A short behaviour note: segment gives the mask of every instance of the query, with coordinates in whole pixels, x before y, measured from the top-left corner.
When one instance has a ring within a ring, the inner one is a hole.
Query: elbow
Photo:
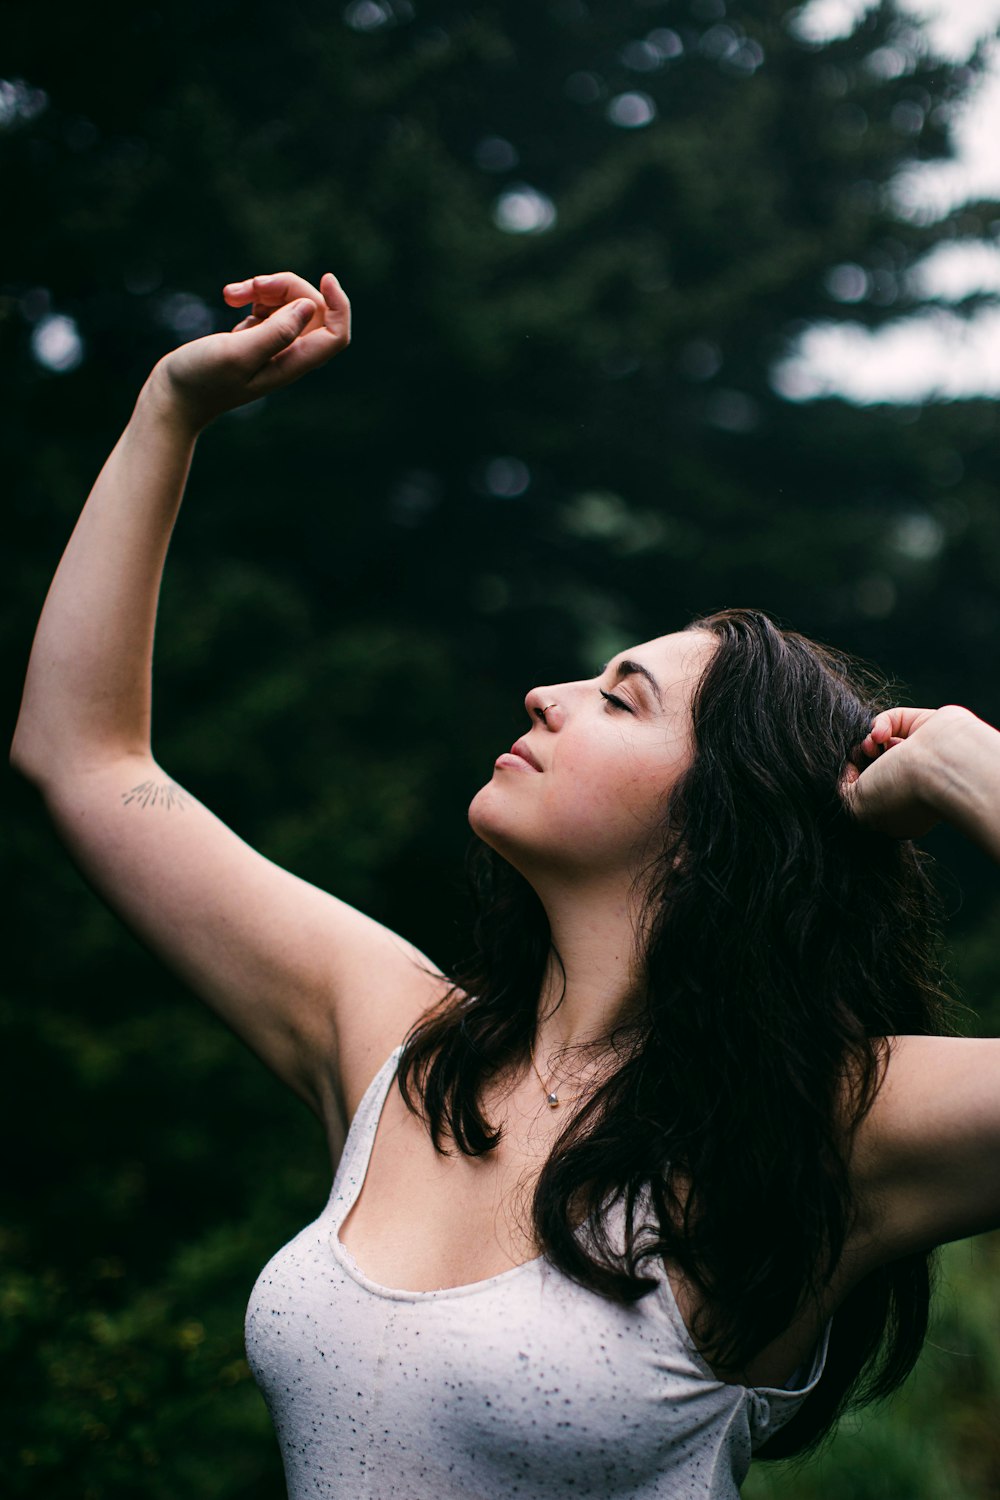
[[[98,733],[74,720],[47,712],[39,714],[32,706],[23,703],[9,750],[9,762],[12,770],[44,794],[56,786],[122,762],[148,761],[151,757],[148,735],[117,733],[113,735]]]
[[[9,755],[9,762],[12,770],[25,780],[39,787],[43,785],[46,779],[45,763],[36,737],[24,723],[23,719],[19,719],[11,744]]]
[[[47,802],[66,786],[79,783],[80,779],[128,763],[130,775],[137,765],[145,766],[151,763],[151,753],[146,746],[121,745],[87,741],[81,744],[72,734],[41,731],[24,721],[22,717],[15,730],[9,753],[11,770],[32,785]]]
[[[33,755],[31,751],[30,742],[31,737],[24,723],[23,711],[18,719],[9,751],[9,763],[13,771],[27,780],[32,780]]]
[[[22,707],[10,746],[9,761],[12,771],[44,793],[50,785],[61,765],[64,770],[67,758],[65,738],[51,722],[42,721]]]

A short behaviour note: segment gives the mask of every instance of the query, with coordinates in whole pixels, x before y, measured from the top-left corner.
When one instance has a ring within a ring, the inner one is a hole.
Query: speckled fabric
[[[337,1233],[363,1183],[382,1106],[395,1075],[397,1051],[375,1077],[352,1123],[329,1201],[320,1216],[274,1256],[257,1279],[247,1311],[246,1346],[251,1368],[269,1407],[283,1456],[289,1500],[334,1496],[341,1500],[547,1500],[587,1496],[613,1500],[736,1500],[754,1449],[791,1417],[822,1374],[829,1327],[816,1351],[804,1384],[795,1388],[751,1388],[718,1382],[692,1344],[665,1277],[660,1290],[625,1309],[575,1285],[542,1257],[477,1284],[420,1292],[389,1289],[369,1280],[340,1241]]]

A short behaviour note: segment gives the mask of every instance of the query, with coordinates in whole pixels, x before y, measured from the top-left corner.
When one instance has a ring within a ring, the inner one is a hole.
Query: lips
[[[526,738],[522,738],[515,743],[511,748],[510,753],[520,757],[526,761],[531,767],[537,771],[542,771],[542,768],[528,746]]]

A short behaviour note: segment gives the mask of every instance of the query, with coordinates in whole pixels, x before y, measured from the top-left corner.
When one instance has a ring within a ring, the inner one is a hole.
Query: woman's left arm
[[[885,1080],[855,1139],[853,1163],[868,1239],[866,1258],[881,1264],[907,1253],[1000,1227],[1000,1040],[904,1035],[892,1039]],[[859,765],[849,765],[842,790],[848,808],[859,820],[894,837],[919,837],[940,820],[952,824],[1000,862],[1000,732],[964,708],[951,705],[937,710],[895,708],[878,715],[860,749]]]

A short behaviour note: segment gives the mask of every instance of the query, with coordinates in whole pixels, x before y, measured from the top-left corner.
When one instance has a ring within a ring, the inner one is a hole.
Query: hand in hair
[[[895,838],[918,838],[944,818],[963,826],[976,766],[982,764],[984,753],[993,760],[1000,742],[997,732],[965,708],[953,704],[936,710],[896,706],[877,715],[869,732],[848,761],[841,784],[841,793],[851,814],[870,827]],[[997,742],[986,745],[983,732]]]
[[[188,342],[161,359],[153,373],[154,386],[183,424],[196,432],[222,413],[255,400],[299,379],[347,346],[350,340],[350,303],[333,274],[325,273],[318,289],[294,273],[282,272],[227,284],[222,293],[230,307],[251,307],[251,311],[229,332],[214,334]]]

